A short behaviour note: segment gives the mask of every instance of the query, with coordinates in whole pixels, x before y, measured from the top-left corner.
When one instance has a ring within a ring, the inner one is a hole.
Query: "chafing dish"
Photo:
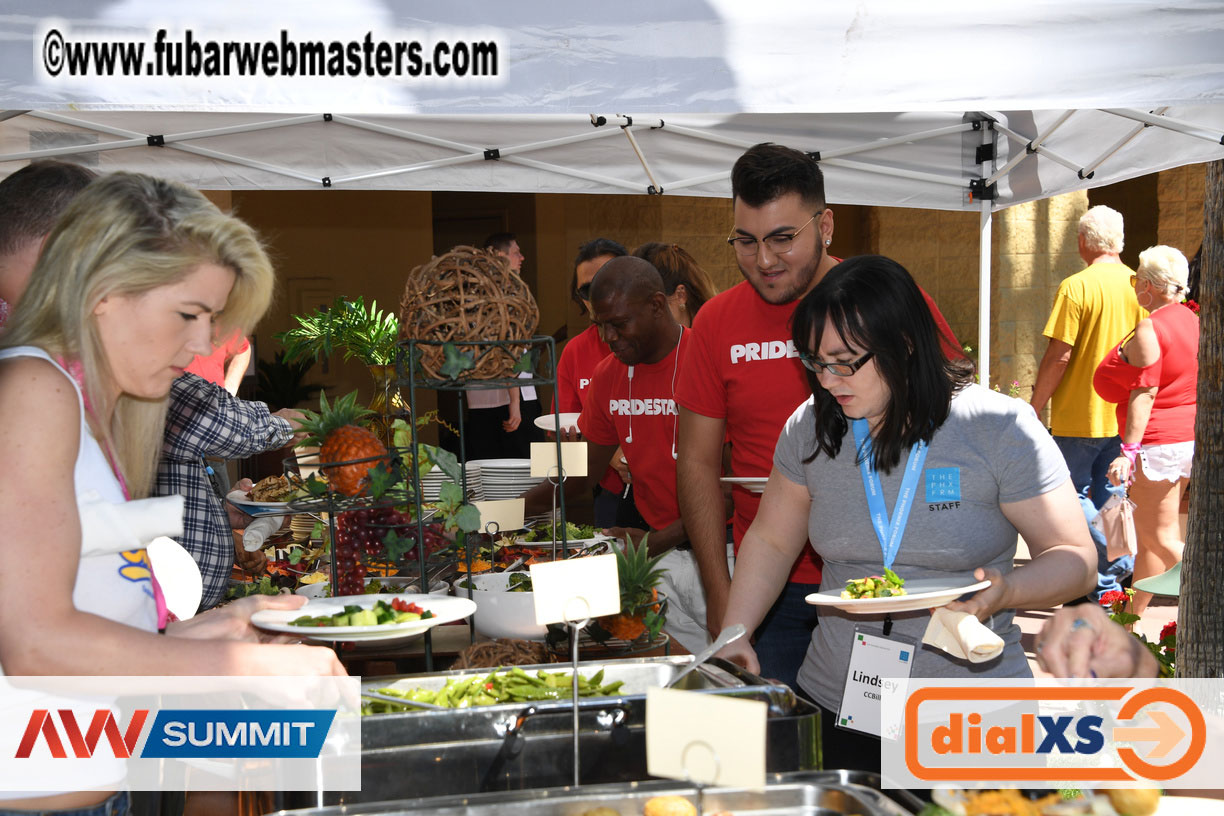
[[[792,816],[796,814],[827,816],[858,814],[862,816],[911,816],[922,803],[902,791],[904,804],[878,790],[878,776],[844,771],[809,771],[769,775],[765,788],[754,790],[735,788],[708,788],[700,792],[691,785],[665,780],[635,782],[403,800],[344,807],[328,807],[286,812],[299,816],[449,816],[517,816],[577,816],[600,806],[626,816],[641,816],[648,799],[664,795],[685,797],[703,813],[728,812],[737,816]]]
[[[569,700],[532,703],[512,703],[456,710],[416,710],[363,717],[362,730],[362,791],[325,793],[324,805],[562,786],[573,782],[573,717]],[[691,661],[691,655],[582,662],[578,671],[588,677],[603,669],[605,683],[624,680],[620,696],[579,699],[580,777],[583,785],[646,779],[645,740],[645,689],[662,686]],[[819,769],[819,711],[785,686],[770,683],[716,657],[681,680],[679,689],[760,700],[768,704],[766,769],[773,772]],[[448,679],[486,675],[488,669],[364,679],[363,690],[391,687],[440,689]],[[313,794],[291,794],[285,802],[294,807],[316,802]],[[569,672],[569,664],[522,667],[528,671]]]

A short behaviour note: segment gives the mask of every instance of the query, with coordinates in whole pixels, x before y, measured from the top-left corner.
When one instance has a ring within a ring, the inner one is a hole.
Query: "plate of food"
[[[394,596],[362,595],[309,600],[303,607],[295,610],[261,609],[251,616],[252,624],[264,630],[329,641],[374,640],[404,638],[420,635],[434,626],[469,617],[476,609],[475,603],[466,598],[418,594],[403,594]]]
[[[806,603],[818,606],[828,606],[853,614],[879,614],[911,611],[944,606],[967,594],[973,593],[992,585],[989,580],[966,583],[961,579],[934,578],[905,580],[890,569],[885,569],[883,574],[875,574],[848,581],[843,588],[825,590],[805,596]]]
[[[287,502],[302,495],[300,484],[293,483],[287,476],[269,476],[255,484],[250,491],[232,490],[226,496],[226,500],[250,515],[270,514],[273,510],[283,515],[286,511]]]
[[[728,476],[719,478],[721,483],[735,486],[739,486],[753,493],[763,493],[769,477],[744,477]]]
[[[580,413],[576,412],[563,412],[558,415],[550,413],[541,415],[534,420],[535,426],[547,432],[556,433],[558,426],[563,429],[576,428]]]

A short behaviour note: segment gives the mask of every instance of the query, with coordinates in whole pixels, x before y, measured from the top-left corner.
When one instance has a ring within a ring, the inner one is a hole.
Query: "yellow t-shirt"
[[[1135,273],[1123,263],[1096,263],[1065,279],[1060,286],[1043,335],[1072,345],[1070,361],[1051,402],[1051,425],[1054,436],[1105,438],[1118,434],[1114,404],[1106,402],[1095,393],[1092,382],[1096,368],[1105,355],[1148,314],[1139,304],[1129,278]]]

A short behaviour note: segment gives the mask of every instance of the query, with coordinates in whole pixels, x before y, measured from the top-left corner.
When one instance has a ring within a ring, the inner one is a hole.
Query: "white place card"
[[[615,554],[600,555],[531,565],[529,569],[531,575],[537,625],[582,621],[587,618],[620,613],[621,606],[618,573]]]
[[[650,775],[708,785],[757,788],[765,785],[765,765],[767,704],[763,701],[739,699],[665,688],[648,688],[646,694],[646,738],[647,770]]]
[[[556,442],[532,442],[531,447],[531,461],[530,476],[535,477],[552,477],[555,482],[557,478],[556,463],[557,465]],[[587,443],[581,442],[561,442],[562,467],[566,478],[587,476]]]
[[[497,532],[504,532],[518,530],[524,528],[525,512],[525,501],[521,498],[503,500],[487,501],[476,501],[472,503],[480,513],[481,518],[478,532],[489,532],[489,524],[495,524]]]

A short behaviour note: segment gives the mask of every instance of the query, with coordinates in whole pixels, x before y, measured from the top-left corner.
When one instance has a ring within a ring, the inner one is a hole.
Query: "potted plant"
[[[306,315],[293,315],[298,326],[274,336],[283,346],[286,362],[296,362],[308,359],[316,361],[342,351],[345,360],[357,359],[366,365],[376,385],[375,395],[369,407],[385,417],[391,410],[398,411],[404,410],[402,399],[392,387],[398,327],[395,315],[378,309],[374,300],[367,309],[361,296],[351,300],[341,296],[332,303]]]

